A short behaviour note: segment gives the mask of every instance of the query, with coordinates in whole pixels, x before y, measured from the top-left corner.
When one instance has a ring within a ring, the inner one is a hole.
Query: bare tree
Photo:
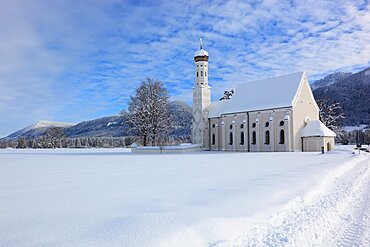
[[[340,103],[333,103],[329,104],[326,100],[321,100],[317,102],[320,109],[320,121],[324,123],[327,127],[333,130],[338,130],[339,124],[340,126],[340,121],[345,118],[345,116],[342,107]]]
[[[131,96],[128,109],[129,113],[122,113],[128,117],[125,118],[131,130],[136,134],[142,137],[143,145],[147,146],[147,140],[151,139],[151,145],[156,145],[156,139],[164,133],[171,129],[171,124],[169,110],[169,99],[168,92],[164,87],[163,83],[160,81],[148,78],[142,82],[136,90],[135,96]]]

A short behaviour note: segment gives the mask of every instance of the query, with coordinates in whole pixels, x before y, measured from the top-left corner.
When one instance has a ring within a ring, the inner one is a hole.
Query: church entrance
[[[327,151],[331,151],[331,147],[330,142],[327,142]]]

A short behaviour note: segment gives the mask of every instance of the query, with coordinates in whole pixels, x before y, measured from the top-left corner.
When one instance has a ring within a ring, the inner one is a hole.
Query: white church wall
[[[220,122],[218,118],[212,118],[214,119],[210,119],[210,148],[212,151],[216,151],[220,149],[219,134]]]
[[[292,134],[290,132],[291,128],[289,127],[290,123],[291,125],[290,118],[286,118],[287,114],[288,111],[289,113],[289,109],[277,109],[279,110],[275,110],[274,117],[274,132],[275,144],[274,151],[282,152],[283,151],[290,151],[289,146]],[[282,141],[281,135],[281,131],[283,131],[284,136]]]
[[[260,124],[258,112],[253,112],[249,113],[249,127],[250,145],[250,151],[252,152],[256,152],[260,151]],[[255,139],[254,141],[253,134],[254,136],[253,132],[255,133]]]
[[[297,97],[293,105],[292,112],[292,118],[293,138],[293,144],[291,148],[297,151],[301,151],[302,149],[301,131],[305,124],[307,117],[311,120],[319,120],[319,111],[316,103],[312,94],[312,92],[307,80],[307,78],[304,78],[300,88],[298,92]]]
[[[236,150],[235,141],[235,124],[236,120],[234,115],[226,115],[224,119],[225,125],[225,133],[224,137],[225,141],[225,149],[228,151],[234,151]],[[231,136],[229,135],[232,135],[232,138],[230,138]]]
[[[289,147],[290,139],[290,122],[289,118],[285,120],[286,113],[290,108],[283,108],[281,109],[269,110],[249,113],[249,125],[250,151],[252,152],[265,151],[263,152],[278,151],[290,151]],[[266,144],[266,131],[269,131],[270,139],[269,144]],[[282,130],[284,130],[284,143],[281,143],[280,132]],[[253,134],[254,130],[256,133],[256,142],[257,143],[253,144]],[[282,126],[280,126],[280,122],[284,122]]]
[[[323,146],[325,152],[331,151],[334,149],[335,145],[334,141],[334,137],[322,137],[316,136],[318,137],[304,137],[303,140],[303,151],[308,152],[321,152]]]
[[[248,151],[248,117],[247,113],[238,113],[236,117],[235,132],[236,132],[235,136],[236,148],[237,151]],[[243,142],[242,139],[242,132],[243,134]]]

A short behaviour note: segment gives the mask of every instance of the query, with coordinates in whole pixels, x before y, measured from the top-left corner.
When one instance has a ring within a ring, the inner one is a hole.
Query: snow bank
[[[142,146],[132,145],[131,148],[133,153],[150,154],[173,154],[180,153],[197,152],[202,151],[202,146],[199,144],[191,144],[185,143],[187,144],[183,144],[174,146]]]

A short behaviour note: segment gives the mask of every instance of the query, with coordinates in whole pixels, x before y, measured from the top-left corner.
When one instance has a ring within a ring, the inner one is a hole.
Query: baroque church
[[[200,38],[200,49],[196,51],[194,57],[196,73],[195,84],[193,90],[192,144],[201,144],[204,150],[257,152],[310,151],[329,151],[333,149],[335,133],[326,127],[319,119],[319,108],[314,98],[305,72],[298,72],[286,75],[261,80],[242,83],[237,85],[234,93],[231,98],[218,101],[211,102],[211,88],[208,82],[208,67],[209,53],[203,49],[202,40]]]

